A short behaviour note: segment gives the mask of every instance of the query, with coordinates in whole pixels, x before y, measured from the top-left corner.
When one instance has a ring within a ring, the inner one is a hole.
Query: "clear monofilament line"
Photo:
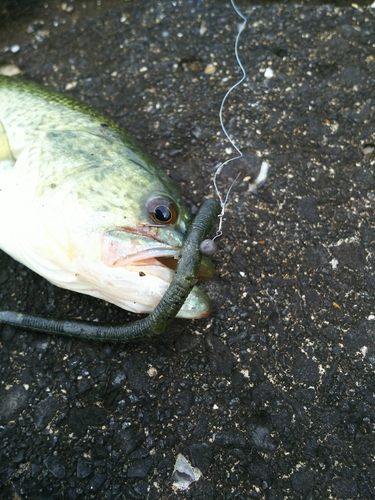
[[[247,23],[247,19],[238,8],[233,0],[231,0],[232,5],[236,13],[240,16],[243,21],[239,28],[235,43],[235,56],[238,64],[242,72],[242,76],[240,80],[235,83],[226,93],[221,103],[219,114],[221,127],[227,139],[238,154],[238,155],[227,160],[217,166],[214,176],[213,181],[216,193],[220,201],[222,211],[219,216],[220,218],[219,227],[215,237],[216,238],[222,235],[221,231],[222,219],[229,196],[234,185],[241,174],[240,172],[230,186],[225,196],[224,201],[221,195],[216,182],[217,177],[228,163],[243,157],[241,150],[236,145],[226,129],[223,120],[223,112],[224,106],[228,97],[235,88],[243,83],[247,75],[239,56],[238,49],[240,36]]]

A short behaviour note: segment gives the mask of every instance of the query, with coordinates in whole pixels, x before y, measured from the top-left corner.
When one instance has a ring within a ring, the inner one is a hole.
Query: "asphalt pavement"
[[[287,2],[240,2],[249,22],[238,45],[247,80],[230,96],[223,114],[227,129],[244,152],[245,160],[223,171],[218,187],[223,193],[238,170],[243,176],[232,192],[214,262],[217,276],[203,286],[215,305],[211,318],[199,321],[176,320],[158,340],[130,345],[74,341],[0,325],[0,499],[268,499],[375,499],[375,214],[375,4],[336,2],[329,4],[302,1],[297,5]],[[216,165],[232,154],[219,124],[219,105],[226,91],[241,76],[233,54],[239,20],[228,2],[214,0],[63,2],[0,2],[0,67],[18,68],[26,78],[68,94],[96,107],[130,131],[174,178],[193,213],[205,197],[213,195],[212,174]],[[0,252],[0,308],[67,318],[78,318],[118,325],[137,316],[95,299],[56,288]],[[256,190],[250,188],[262,160],[270,164],[268,179]]]

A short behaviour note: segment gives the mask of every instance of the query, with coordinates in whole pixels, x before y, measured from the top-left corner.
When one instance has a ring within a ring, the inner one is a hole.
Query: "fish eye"
[[[147,211],[150,216],[152,220],[155,224],[160,225],[174,224],[176,221],[178,216],[176,207],[173,201],[163,197],[156,197],[148,201],[147,206]]]

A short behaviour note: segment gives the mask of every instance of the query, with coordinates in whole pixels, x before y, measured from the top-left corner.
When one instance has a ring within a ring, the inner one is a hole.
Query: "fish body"
[[[191,218],[178,191],[168,176],[143,152],[132,138],[118,126],[95,110],[60,94],[21,80],[0,76],[0,248],[57,286],[98,297],[135,313],[149,313],[155,308],[168,287],[174,273],[172,266],[165,264],[175,261],[182,246]],[[209,298],[195,286],[178,315],[187,318],[199,318],[208,316],[210,309]],[[207,258],[202,265],[208,278],[212,275],[212,268]]]

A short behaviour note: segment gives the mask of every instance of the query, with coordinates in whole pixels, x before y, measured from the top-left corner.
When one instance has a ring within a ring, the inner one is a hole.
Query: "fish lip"
[[[104,236],[107,242],[105,246],[107,250],[103,253],[104,261],[108,266],[153,265],[164,265],[156,260],[159,258],[175,259],[181,248],[182,238],[179,242],[176,238],[176,245],[169,245],[158,237],[148,226],[144,226],[136,228],[121,227],[106,232]],[[121,241],[120,248],[117,248],[117,243],[121,238],[121,234],[134,234],[135,236],[132,242],[127,248],[127,252],[121,252]],[[147,244],[146,248],[143,247]]]
[[[160,258],[171,259],[175,260],[175,258],[179,252],[179,249],[168,248],[162,249],[155,247],[156,248],[151,247],[144,251],[131,254],[126,257],[121,257],[117,260],[113,262],[113,266],[119,265],[123,266],[130,265],[135,265],[139,266],[144,265],[146,266],[151,264],[156,265],[165,265],[158,260]],[[169,265],[164,267],[170,267]]]
[[[121,259],[121,263],[118,265],[131,265],[140,266],[157,265],[167,267],[173,270],[175,268],[166,264],[168,263],[164,263],[164,259],[169,259],[172,261],[176,260],[177,261],[176,257],[178,253],[178,249],[172,253],[173,252],[162,251],[158,249],[154,250],[152,249],[132,255],[130,255],[128,259]],[[163,263],[158,259],[163,258]],[[152,256],[147,254],[152,253]]]
[[[107,261],[107,265],[114,266],[134,266],[138,267],[147,266],[161,266],[176,272],[178,260],[182,245],[182,240],[178,242],[178,246],[169,245],[160,239],[151,229],[153,226],[141,226],[143,227],[133,228],[121,227],[109,232],[108,235],[113,235],[115,240],[118,233],[124,233],[133,234],[143,239],[147,239],[148,243],[153,240],[155,241],[155,246],[148,246],[148,248],[140,250],[135,247],[133,252],[126,255],[118,255],[118,258],[114,255]],[[211,260],[203,255],[197,278],[201,282],[211,279],[215,273]],[[167,226],[163,226],[165,229]]]

